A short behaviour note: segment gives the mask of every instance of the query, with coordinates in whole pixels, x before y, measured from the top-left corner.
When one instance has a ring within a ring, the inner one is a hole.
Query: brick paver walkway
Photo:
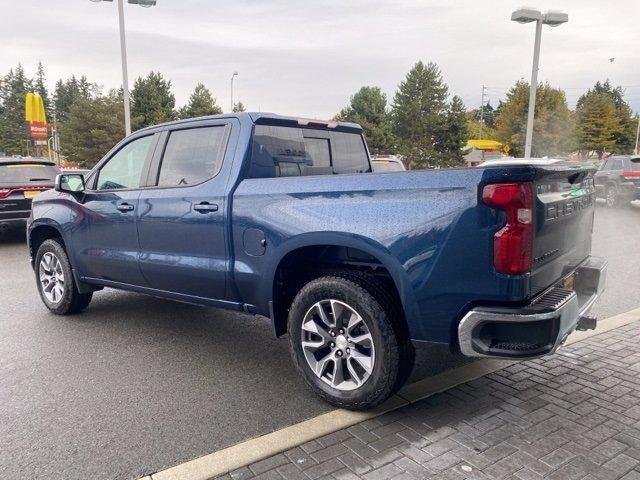
[[[487,479],[525,480],[546,478],[560,480],[587,479],[615,480],[640,480],[640,321],[562,348],[556,355],[516,364],[401,409],[318,439],[291,450],[235,471],[221,478],[238,480],[327,479]]]

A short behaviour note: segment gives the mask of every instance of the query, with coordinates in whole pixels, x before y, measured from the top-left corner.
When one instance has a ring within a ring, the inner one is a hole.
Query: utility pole
[[[128,83],[128,78],[125,33],[124,15],[123,6],[123,0],[117,0],[118,8],[119,30],[121,53],[122,72],[123,80],[123,94],[124,106],[125,128],[126,137],[131,134],[130,102]]]
[[[640,132],[640,115],[637,114],[636,116],[637,122],[637,130],[635,146],[635,154],[637,155],[640,153],[638,149],[639,144]]]
[[[480,108],[480,139],[484,138],[483,137],[484,116],[484,102],[486,86],[482,85],[481,105]]]

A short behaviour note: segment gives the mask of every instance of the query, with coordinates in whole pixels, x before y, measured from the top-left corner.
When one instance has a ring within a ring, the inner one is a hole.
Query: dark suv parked
[[[24,227],[30,214],[32,199],[43,191],[53,188],[56,175],[60,173],[59,168],[52,162],[46,159],[38,158],[8,157],[0,157],[0,233],[12,227]]]
[[[640,156],[613,156],[604,160],[600,168],[595,177],[596,194],[598,198],[605,198],[608,207],[615,207],[629,204],[631,201],[640,199]]]

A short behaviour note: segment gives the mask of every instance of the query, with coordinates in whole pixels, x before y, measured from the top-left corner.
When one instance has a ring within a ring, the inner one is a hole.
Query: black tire
[[[50,239],[43,242],[40,246],[37,252],[35,262],[35,274],[38,291],[43,302],[48,309],[53,313],[59,315],[67,315],[79,313],[87,307],[92,299],[92,292],[82,294],[78,292],[73,276],[72,269],[66,252],[60,241],[56,239]],[[39,276],[39,270],[42,259],[48,253],[52,253],[58,260],[64,276],[65,282],[61,298],[55,302],[50,300],[46,297],[42,283]]]
[[[288,324],[291,355],[295,366],[314,392],[326,401],[341,408],[357,410],[375,407],[386,400],[401,387],[408,377],[413,366],[414,353],[400,307],[384,286],[373,277],[355,272],[337,272],[313,280],[306,284],[295,297],[290,310]],[[352,390],[345,391],[334,388],[316,375],[307,362],[302,347],[302,325],[305,315],[313,305],[320,301],[329,299],[338,300],[349,305],[361,316],[371,334],[375,351],[375,361],[369,377],[362,385]]]

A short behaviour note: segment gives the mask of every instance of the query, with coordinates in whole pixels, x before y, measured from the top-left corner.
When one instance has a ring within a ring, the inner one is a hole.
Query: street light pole
[[[537,87],[537,78],[539,67],[539,62],[542,27],[543,23],[554,27],[559,25],[568,21],[568,14],[554,11],[549,11],[543,14],[539,11],[527,8],[522,8],[512,13],[511,20],[520,23],[525,23],[536,22],[536,28],[533,60],[530,89],[525,144],[525,158],[531,158],[533,128],[535,113],[535,106]]]
[[[128,84],[127,60],[124,17],[123,0],[116,0],[118,12],[119,34],[121,53],[122,72],[123,82],[123,95],[125,126],[125,131],[127,136],[131,134],[130,98]],[[142,7],[147,8],[156,5],[156,0],[128,0],[128,4],[136,4]],[[102,1],[112,2],[114,0],[90,0],[95,3],[98,3]]]
[[[231,101],[230,108],[230,112],[233,112],[234,104],[234,96],[233,91],[234,79],[238,74],[238,72],[234,72],[232,75],[231,80],[231,87],[230,91]]]
[[[131,135],[130,101],[128,83],[127,59],[126,52],[125,28],[124,21],[123,0],[117,0],[118,8],[119,31],[121,54],[123,85],[124,114],[125,120],[125,128],[126,136]]]
[[[530,158],[531,156],[534,118],[537,87],[537,79],[539,67],[539,62],[542,27],[542,19],[536,21],[536,28],[534,48],[533,62],[530,87],[526,134],[525,145],[525,158]]]

